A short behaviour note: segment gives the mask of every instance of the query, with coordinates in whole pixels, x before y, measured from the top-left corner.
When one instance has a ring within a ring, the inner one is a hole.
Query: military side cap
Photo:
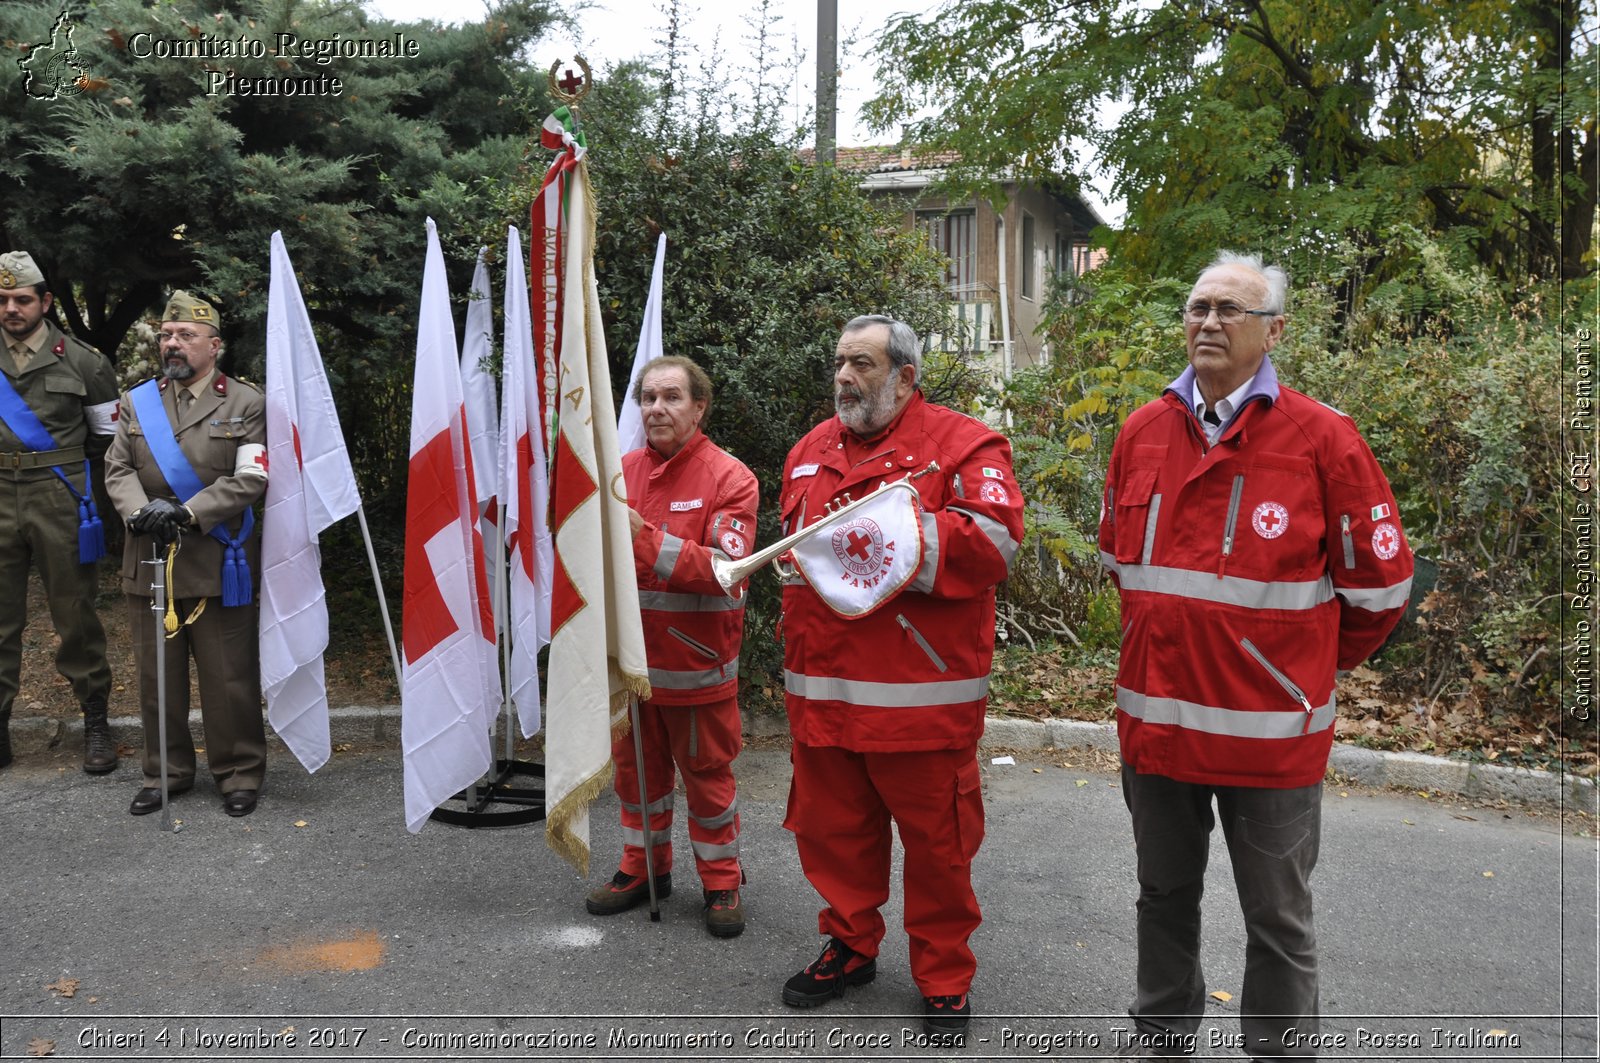
[[[163,321],[191,322],[209,325],[221,331],[220,316],[211,304],[182,290],[176,290],[172,294],[163,314]]]
[[[29,253],[21,251],[11,251],[0,255],[0,289],[16,289],[45,283],[45,278]]]

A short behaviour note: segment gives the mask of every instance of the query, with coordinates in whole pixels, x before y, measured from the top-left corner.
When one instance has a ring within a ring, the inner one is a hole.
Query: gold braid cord
[[[206,600],[203,596],[188,617],[180,622],[176,610],[172,571],[178,550],[178,540],[174,540],[168,547],[165,569],[165,583],[167,610],[163,620],[163,626],[167,640],[173,638],[180,630],[196,621],[204,612]]]

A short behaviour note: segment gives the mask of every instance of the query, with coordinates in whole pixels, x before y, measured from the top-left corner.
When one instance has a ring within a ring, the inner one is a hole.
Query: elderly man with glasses
[[[1335,670],[1351,669],[1379,648],[1402,614],[1411,588],[1412,562],[1389,483],[1350,417],[1281,384],[1268,355],[1283,335],[1287,275],[1256,257],[1223,252],[1199,277],[1182,312],[1190,367],[1157,398],[1131,415],[1113,446],[1100,527],[1101,559],[1119,586],[1124,631],[1116,690],[1123,788],[1137,850],[1137,969],[1132,1028],[1115,1031],[1120,1056],[1171,1058],[1193,1054],[1206,994],[1200,955],[1201,900],[1212,829],[1220,818],[1248,934],[1240,1014],[1246,1054],[1257,1060],[1313,1056],[1319,1008],[1310,878],[1319,850],[1321,785],[1333,739]]]
[[[128,527],[122,571],[138,665],[144,741],[143,784],[128,808],[133,816],[153,813],[162,807],[156,655],[158,645],[165,655],[168,795],[191,790],[196,772],[196,751],[188,725],[190,657],[196,665],[208,764],[230,817],[252,813],[265,772],[266,748],[260,696],[257,615],[252,589],[259,570],[259,543],[252,508],[267,488],[264,397],[259,390],[216,369],[222,348],[220,316],[211,304],[184,291],[173,292],[160,325],[161,374],[124,394],[106,465],[106,489]],[[151,612],[151,574],[139,564],[175,542],[178,548],[167,564],[167,613],[161,633]]]

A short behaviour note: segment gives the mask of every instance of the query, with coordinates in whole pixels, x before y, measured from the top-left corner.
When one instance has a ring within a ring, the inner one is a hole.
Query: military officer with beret
[[[259,682],[256,605],[253,590],[260,559],[252,505],[263,496],[267,482],[264,399],[259,390],[215,369],[222,347],[219,316],[211,303],[177,290],[166,307],[160,327],[161,375],[123,395],[116,432],[106,462],[106,489],[128,527],[122,573],[138,662],[144,737],[144,785],[129,805],[132,815],[145,815],[162,807],[155,649],[158,637],[166,655],[167,778],[169,796],[193,787],[197,755],[188,726],[189,658],[197,671],[208,764],[231,817],[253,812],[265,770],[266,751]],[[168,565],[168,611],[160,633],[151,609],[151,567],[139,563],[174,541],[177,548]]]
[[[84,715],[84,771],[97,775],[117,767],[116,747],[107,724],[107,698],[112,684],[104,631],[95,609],[98,558],[105,553],[103,530],[95,504],[90,465],[104,454],[114,431],[117,385],[111,364],[101,353],[69,336],[45,317],[54,302],[41,271],[28,252],[0,253],[0,583],[7,591],[0,595],[0,769],[12,762],[9,722],[20,684],[22,637],[27,618],[26,584],[30,565],[36,565],[60,644],[55,658],[58,671],[70,683]]]

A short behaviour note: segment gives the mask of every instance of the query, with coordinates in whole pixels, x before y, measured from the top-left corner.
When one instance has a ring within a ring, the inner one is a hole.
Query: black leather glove
[[[159,498],[150,501],[127,520],[128,529],[136,534],[151,535],[161,546],[176,540],[181,525],[185,523],[186,511],[175,502]]]

